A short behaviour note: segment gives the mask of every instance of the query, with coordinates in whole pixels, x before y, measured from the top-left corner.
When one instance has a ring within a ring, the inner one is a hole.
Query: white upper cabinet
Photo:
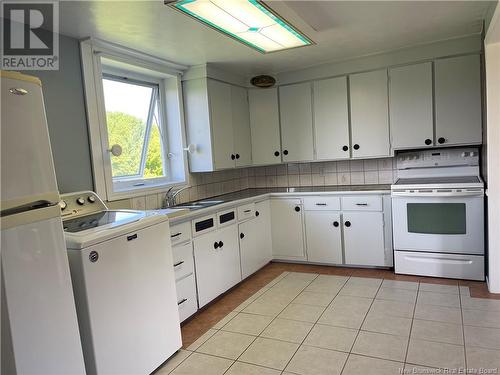
[[[481,97],[480,55],[469,55],[458,57],[443,59],[435,61],[435,103],[436,125],[436,138],[437,144],[447,146],[480,143],[482,142]]]
[[[389,132],[388,98],[387,75],[387,69],[351,75],[349,78],[350,84],[352,151],[352,158],[381,157],[390,155]]]
[[[267,89],[252,89],[248,90],[248,94],[250,118],[252,158],[253,165],[262,165],[277,164],[281,162],[280,124],[279,119],[278,93],[277,88],[271,88]]]
[[[418,148],[433,146],[434,137],[433,132],[432,61],[424,63],[400,67],[389,69],[389,87],[390,99],[389,103],[390,111],[391,143],[393,149]]]
[[[236,86],[231,86],[232,120],[234,136],[234,147],[235,163],[237,167],[248,166],[252,164],[252,156],[251,135],[250,128],[249,107],[248,103],[247,90],[244,88]]]
[[[231,168],[235,166],[233,122],[231,100],[231,85],[210,79],[208,81],[208,91],[210,107],[210,115],[212,127],[212,134],[213,156],[216,170]]]
[[[188,143],[196,145],[196,150],[193,154],[189,154],[190,172],[202,172],[226,169],[242,166],[247,166],[251,164],[251,148],[249,114],[247,95],[247,89],[207,78],[202,78],[183,82],[184,103],[187,139]]]
[[[348,98],[347,89],[347,77],[339,77],[314,82],[313,86],[314,108],[314,138],[316,146],[316,160],[325,160],[349,158],[350,155],[349,131]]]
[[[314,157],[313,137],[312,114],[312,92],[311,82],[279,87],[279,93],[280,113],[281,123],[282,141],[283,161],[287,162],[302,161],[311,161]]]

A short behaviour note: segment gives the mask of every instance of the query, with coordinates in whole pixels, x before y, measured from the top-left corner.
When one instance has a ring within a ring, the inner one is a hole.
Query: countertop
[[[216,196],[203,199],[204,201],[217,200],[225,201],[223,203],[195,210],[171,208],[157,210],[161,213],[167,215],[173,224],[210,214],[214,212],[233,207],[238,200],[238,205],[248,203],[256,200],[254,199],[261,196],[264,200],[268,195],[275,196],[311,195],[319,193],[344,194],[358,194],[362,193],[377,194],[390,194],[390,185],[336,185],[334,186],[307,187],[269,188],[251,188],[231,193]],[[182,204],[185,205],[190,203],[188,202]]]

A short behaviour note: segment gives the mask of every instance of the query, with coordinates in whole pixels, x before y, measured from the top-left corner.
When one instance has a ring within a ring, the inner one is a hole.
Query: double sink
[[[181,209],[185,209],[194,210],[201,209],[205,208],[224,203],[226,201],[222,200],[203,200],[205,201],[200,201],[183,204],[176,205],[170,208]]]

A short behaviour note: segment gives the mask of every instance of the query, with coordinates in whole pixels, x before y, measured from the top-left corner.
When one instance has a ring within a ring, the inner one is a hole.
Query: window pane
[[[151,178],[162,177],[165,175],[163,159],[163,144],[161,135],[160,130],[158,118],[158,103],[155,103],[155,108],[154,115],[150,132],[149,140],[144,172],[144,178]]]
[[[435,234],[466,234],[466,207],[465,203],[407,203],[407,210],[408,231],[412,233]]]
[[[136,176],[141,177],[141,166],[143,151],[145,141],[146,127],[154,88],[137,84],[103,78],[103,84],[108,134],[108,138],[110,147],[118,143],[122,148],[122,154],[119,156],[111,156],[112,172],[113,178],[118,177]]]

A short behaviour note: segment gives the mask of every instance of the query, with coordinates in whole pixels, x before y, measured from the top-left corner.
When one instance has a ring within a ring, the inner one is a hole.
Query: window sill
[[[173,181],[166,183],[152,184],[145,186],[140,186],[133,188],[129,188],[121,190],[114,191],[110,194],[108,194],[108,201],[115,201],[124,199],[137,197],[151,195],[165,192],[171,187],[180,187],[186,185],[186,180],[180,181]]]

